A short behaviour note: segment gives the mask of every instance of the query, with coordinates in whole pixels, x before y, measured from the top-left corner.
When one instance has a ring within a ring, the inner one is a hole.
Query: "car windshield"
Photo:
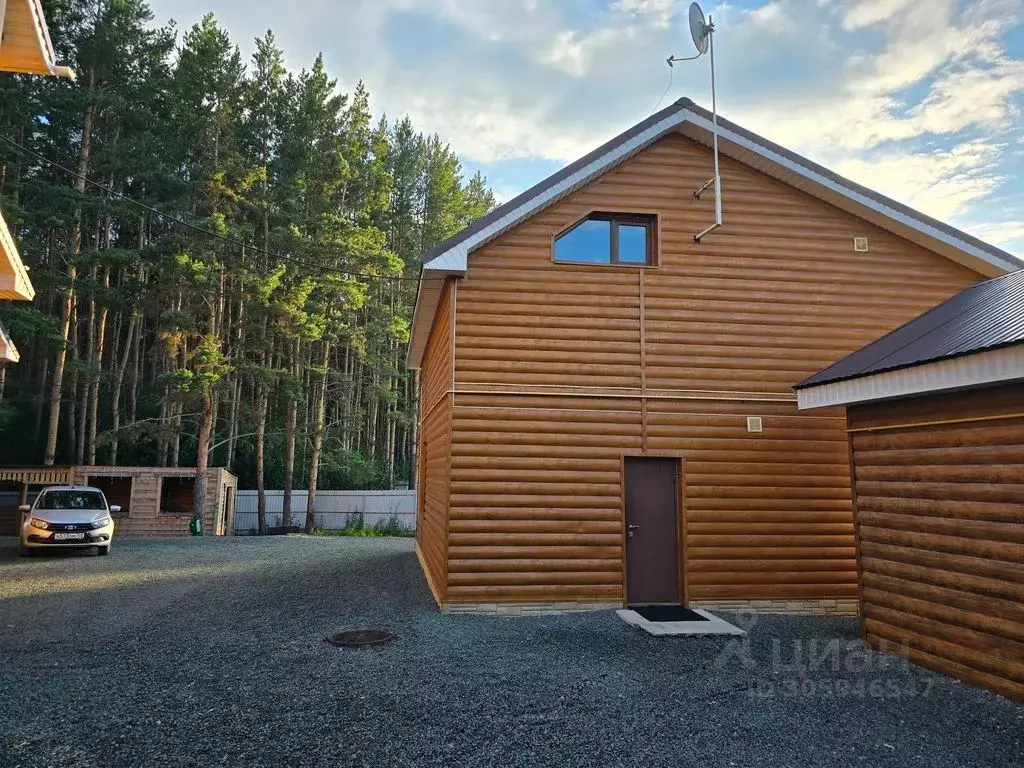
[[[43,493],[36,505],[37,509],[56,510],[72,510],[105,511],[106,507],[102,494],[94,491],[64,490],[51,490]]]

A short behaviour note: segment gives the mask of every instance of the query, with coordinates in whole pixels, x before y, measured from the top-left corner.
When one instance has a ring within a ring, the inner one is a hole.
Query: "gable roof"
[[[971,286],[945,302],[798,384],[794,389],[801,389],[961,356],[1024,342],[1024,269]]]
[[[653,115],[474,222],[425,254],[407,361],[410,368],[419,368],[444,278],[465,276],[469,254],[522,222],[614,168],[668,134],[677,132],[706,145],[711,145],[713,131],[712,114],[685,97]],[[847,179],[719,116],[719,145],[721,153],[889,231],[990,277],[1024,267],[1024,263],[1002,250]],[[724,221],[728,227],[728,205]]]

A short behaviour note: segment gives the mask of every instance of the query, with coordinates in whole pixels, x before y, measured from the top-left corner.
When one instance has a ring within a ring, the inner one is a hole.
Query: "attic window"
[[[655,223],[655,217],[650,215],[604,213],[594,213],[558,236],[554,244],[554,260],[561,263],[622,265],[629,266],[648,266],[653,263]]]

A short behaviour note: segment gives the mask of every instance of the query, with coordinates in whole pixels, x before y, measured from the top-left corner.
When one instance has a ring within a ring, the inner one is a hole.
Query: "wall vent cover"
[[[747,431],[753,433],[759,433],[763,432],[763,422],[762,417],[747,417]]]
[[[869,247],[868,238],[864,237],[854,237],[854,250],[857,252],[869,252]]]

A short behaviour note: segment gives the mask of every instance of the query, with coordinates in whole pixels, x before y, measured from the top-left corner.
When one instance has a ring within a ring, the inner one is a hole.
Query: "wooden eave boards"
[[[20,73],[74,77],[74,73],[70,68],[57,65],[53,48],[40,0],[0,0],[0,10],[3,14],[3,27],[0,39],[0,71]]]
[[[9,363],[17,363],[21,359],[18,351],[3,325],[0,323],[0,364]]]
[[[30,301],[35,297],[35,291],[28,274],[28,270],[22,261],[16,246],[4,219],[0,215],[0,299]]]

